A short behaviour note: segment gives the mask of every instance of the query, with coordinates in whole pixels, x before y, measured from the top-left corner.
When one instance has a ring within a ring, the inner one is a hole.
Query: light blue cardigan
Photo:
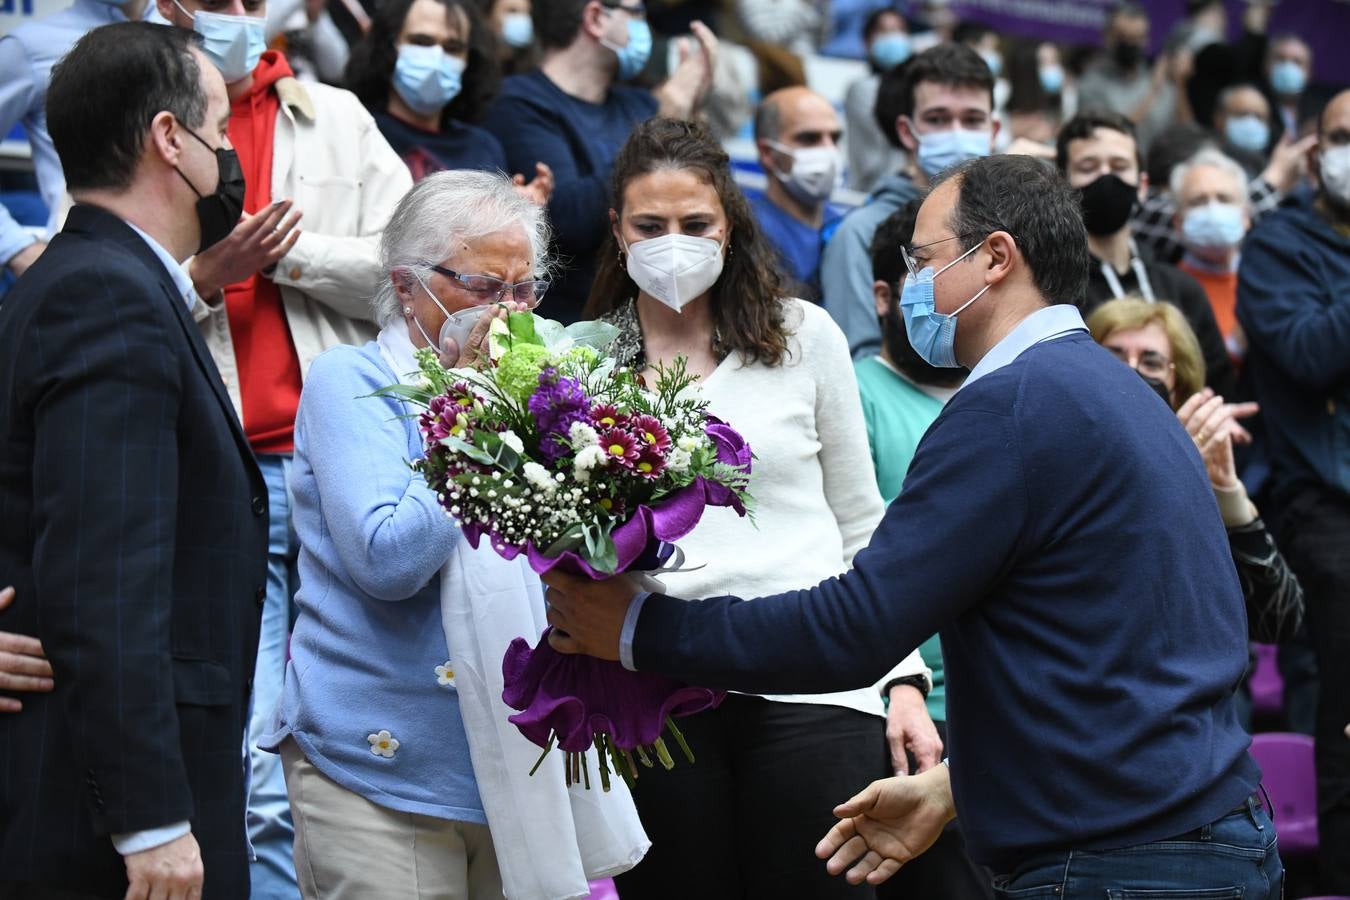
[[[367,395],[399,381],[372,341],[363,347],[340,346],[323,353],[313,363],[303,389],[296,421],[294,465],[290,483],[294,498],[294,523],[300,542],[298,608],[284,690],[273,731],[260,742],[262,749],[275,750],[288,735],[296,741],[308,761],[337,783],[383,807],[448,819],[486,824],[454,688],[440,685],[434,669],[448,660],[441,618],[438,573],[461,535],[420,476],[410,471],[406,461],[422,456],[421,436],[403,403]],[[374,754],[367,737],[386,729],[399,743],[391,758]]]

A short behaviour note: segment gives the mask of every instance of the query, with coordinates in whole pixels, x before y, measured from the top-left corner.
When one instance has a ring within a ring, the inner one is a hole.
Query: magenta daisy
[[[664,453],[652,445],[642,447],[636,461],[633,465],[633,469],[636,474],[645,479],[654,480],[664,474],[666,463]]]
[[[601,433],[599,437],[599,444],[609,458],[626,468],[632,469],[639,456],[639,450],[636,438],[625,431],[612,428]]]
[[[591,410],[591,420],[600,428],[605,429],[614,428],[625,424],[628,417],[619,411],[617,407],[611,404],[601,404],[594,406]]]
[[[659,454],[663,454],[669,449],[671,442],[669,434],[663,425],[655,417],[648,415],[640,415],[632,418],[628,425],[628,429],[638,440],[640,448],[655,450]]]

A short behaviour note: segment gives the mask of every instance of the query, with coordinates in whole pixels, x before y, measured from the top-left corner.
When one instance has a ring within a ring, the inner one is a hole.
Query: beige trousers
[[[342,787],[311,765],[293,740],[285,740],[280,749],[295,829],[294,858],[303,900],[500,900],[504,893],[488,826],[398,811],[382,807]]]

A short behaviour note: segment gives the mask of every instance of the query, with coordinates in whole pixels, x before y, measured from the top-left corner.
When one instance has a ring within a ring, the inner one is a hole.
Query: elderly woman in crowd
[[[480,796],[454,673],[443,628],[441,572],[461,544],[460,531],[407,460],[422,457],[422,440],[413,411],[394,398],[370,395],[416,371],[415,349],[434,346],[448,365],[480,362],[492,317],[535,305],[548,286],[540,279],[548,237],[543,209],[521,197],[502,174],[457,171],[434,174],[417,185],[400,203],[384,233],[381,253],[385,279],[375,302],[380,337],[362,347],[338,346],[315,360],[299,405],[293,478],[301,577],[290,665],[274,731],[261,745],[281,753],[296,826],[295,858],[304,897],[331,900],[383,897],[485,898],[502,896],[502,880],[484,798]]]
[[[771,253],[731,175],[727,155],[705,127],[685,121],[657,118],[638,125],[616,158],[611,185],[612,226],[587,310],[621,327],[615,355],[648,378],[681,356],[699,380],[712,412],[736,426],[756,453],[751,488],[757,503],[754,523],[724,509],[709,509],[694,532],[680,541],[690,569],[660,576],[672,593],[692,597],[731,593],[756,597],[840,574],[867,542],[884,511],[869,454],[859,395],[844,335],[821,308],[786,296]],[[807,898],[871,896],[874,889],[831,878],[811,853],[835,803],[891,771],[881,693],[875,689],[797,697],[728,696],[720,707],[680,721],[699,757],[696,765],[642,773],[634,795],[654,848],[645,862],[616,881],[623,897]],[[892,675],[927,691],[927,672],[916,652]]]
[[[1294,636],[1303,617],[1302,589],[1285,562],[1236,473],[1233,450],[1236,419],[1257,412],[1255,403],[1229,404],[1204,385],[1204,362],[1197,338],[1181,312],[1169,302],[1152,303],[1138,298],[1123,298],[1102,304],[1086,321],[1094,339],[1137,372],[1176,413],[1201,452],[1227,532],[1247,604],[1250,634],[1254,640],[1273,643]]]

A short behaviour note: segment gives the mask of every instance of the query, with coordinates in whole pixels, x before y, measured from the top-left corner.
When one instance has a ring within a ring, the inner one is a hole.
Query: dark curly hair
[[[776,267],[776,256],[762,233],[747,202],[733,178],[727,153],[706,127],[700,123],[657,117],[636,126],[619,153],[614,164],[610,187],[612,206],[622,219],[625,190],[633,179],[662,170],[692,170],[716,190],[728,221],[730,235],[724,270],[710,292],[711,312],[724,349],[738,352],[745,363],[781,364],[788,352],[788,331],[784,314],[785,284]],[[619,246],[611,231],[599,253],[599,266],[586,308],[587,318],[598,318],[613,311],[639,292],[620,260]]]
[[[345,85],[372,111],[383,111],[388,103],[391,82],[398,55],[398,39],[409,11],[415,0],[383,0],[373,18],[370,31],[353,46],[344,75]],[[480,14],[477,5],[469,0],[437,0],[448,12],[457,10],[463,13],[469,26],[468,57],[460,93],[442,112],[442,123],[449,121],[476,122],[496,95],[500,84],[497,39]]]

